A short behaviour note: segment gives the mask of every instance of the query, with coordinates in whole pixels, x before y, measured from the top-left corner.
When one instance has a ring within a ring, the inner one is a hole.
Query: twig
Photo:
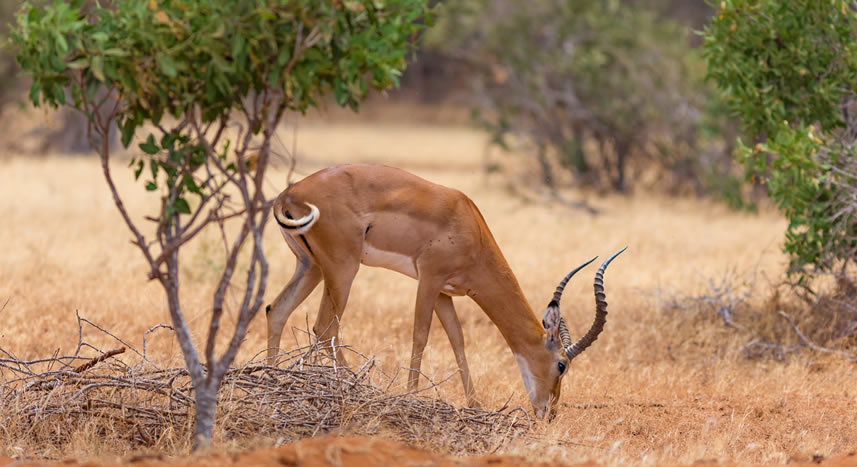
[[[125,346],[120,348],[111,350],[99,356],[92,359],[88,362],[81,365],[73,370],[77,373],[82,373],[87,370],[91,368],[97,364],[111,357],[126,352]]]
[[[142,358],[148,362],[147,355],[147,336],[151,333],[160,328],[168,329],[174,332],[176,330],[172,326],[165,324],[157,324],[146,331],[143,336],[143,349]]]
[[[132,346],[119,337],[112,333],[108,331],[102,327],[87,319],[82,317],[78,313],[77,317],[79,321],[84,322],[97,329],[103,333],[111,337],[126,347],[131,349],[135,353],[141,357],[145,358],[145,356],[139,352]]]

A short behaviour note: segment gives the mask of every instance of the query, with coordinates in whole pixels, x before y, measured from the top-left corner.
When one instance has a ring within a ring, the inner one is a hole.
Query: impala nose
[[[537,418],[542,419],[542,421],[545,417],[546,412],[547,414],[547,407],[545,406],[534,406],[534,410]]]
[[[547,414],[547,421],[552,422],[555,418],[558,412],[555,405],[546,404],[542,406],[536,406],[534,403],[534,412],[538,419],[545,420]]]

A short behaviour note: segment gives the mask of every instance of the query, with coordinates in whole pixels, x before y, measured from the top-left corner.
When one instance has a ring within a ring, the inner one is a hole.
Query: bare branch
[[[148,335],[158,329],[163,328],[168,329],[174,332],[176,331],[172,326],[164,324],[157,324],[145,332],[143,336],[143,349],[142,356],[143,360],[148,361],[147,354],[147,339]]]
[[[161,277],[161,272],[154,263],[152,255],[144,237],[130,217],[118,192],[110,170],[110,152],[108,135],[109,131],[109,123],[115,119],[117,107],[107,120],[107,125],[103,122],[97,109],[92,109],[89,101],[84,97],[82,101],[86,114],[95,115],[95,122],[91,119],[87,119],[87,136],[94,148],[97,148],[101,160],[102,170],[115,204],[121,216],[135,239],[134,243],[140,249],[150,266],[149,277],[156,278]],[[98,145],[95,137],[96,133],[102,137]],[[79,86],[83,87],[82,78],[78,78],[82,81]],[[94,126],[97,122],[98,126]]]
[[[815,351],[837,355],[841,356],[851,361],[857,361],[857,354],[826,348],[818,345],[809,340],[799,329],[789,315],[780,310],[778,313],[790,326],[802,343],[805,346]]]

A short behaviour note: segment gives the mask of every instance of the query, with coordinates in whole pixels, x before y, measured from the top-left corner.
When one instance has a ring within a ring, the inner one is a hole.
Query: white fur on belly
[[[364,242],[361,258],[361,263],[369,266],[386,268],[400,273],[415,279],[418,278],[416,267],[413,259],[409,256],[394,252],[377,249],[368,244],[368,242]]]

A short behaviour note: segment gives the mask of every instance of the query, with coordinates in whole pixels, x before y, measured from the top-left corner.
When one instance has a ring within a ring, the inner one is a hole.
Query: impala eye
[[[566,368],[566,364],[563,362],[558,362],[557,366],[558,366],[559,373],[562,375],[565,372]]]

